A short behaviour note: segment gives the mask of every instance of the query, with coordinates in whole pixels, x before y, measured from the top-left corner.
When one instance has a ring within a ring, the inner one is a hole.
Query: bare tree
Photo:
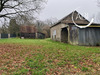
[[[34,17],[29,16],[26,14],[22,15],[18,15],[12,19],[15,19],[17,24],[20,25],[31,25],[35,23],[33,22],[37,19]]]
[[[3,23],[2,29],[1,27],[1,32],[4,33],[8,33],[8,29]]]
[[[2,28],[0,26],[0,33],[2,33]]]
[[[11,19],[8,27],[10,35],[11,34],[16,34],[18,37],[18,35],[20,31],[20,26],[17,24],[15,19]]]
[[[35,24],[37,28],[38,32],[41,32],[45,34],[47,39],[48,38],[50,37],[50,26],[54,25],[58,20],[55,18],[50,18],[52,19],[48,19],[44,21],[37,20]]]
[[[8,33],[8,22],[6,18],[4,18],[4,23],[2,23],[2,25],[1,29],[0,29],[2,33]]]
[[[56,23],[57,23],[58,19],[57,21],[57,18],[52,18],[48,19],[44,21],[45,25],[43,28],[43,30],[46,34],[46,37],[49,38],[50,36],[50,27]]]
[[[37,28],[38,33],[39,32],[42,32],[43,30],[44,25],[45,25],[43,21],[37,20],[36,20],[35,24]]]
[[[11,15],[18,14],[29,14],[30,15],[35,12],[39,12],[37,11],[39,10],[42,8],[41,4],[46,1],[44,0],[0,0],[0,18],[3,17],[7,17],[8,19]]]
[[[45,19],[45,24],[51,26],[55,24],[56,22],[57,24],[58,19],[56,18],[51,18],[46,20]]]

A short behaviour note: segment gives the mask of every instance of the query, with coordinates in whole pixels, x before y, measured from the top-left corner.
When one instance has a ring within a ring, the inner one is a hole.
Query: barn
[[[20,33],[21,37],[28,38],[35,38],[36,37],[35,33],[38,31],[36,31],[36,27],[34,26],[30,26],[24,25],[20,27]]]
[[[37,31],[37,30],[36,26],[34,26],[24,25],[20,27],[20,37],[29,38],[33,38],[36,39],[34,38],[40,39],[44,39],[45,38],[45,34]]]
[[[50,29],[51,33],[51,39],[55,41],[61,41],[59,42],[69,43],[73,45],[77,45],[90,46],[99,46],[100,44],[100,24],[92,23],[89,27],[85,28],[81,28],[77,27],[74,23],[75,22],[76,23],[81,26],[85,26],[90,23],[87,19],[86,19],[80,14],[76,11],[74,11],[74,16],[73,13],[73,12],[63,18],[54,25],[50,27],[52,28]],[[73,23],[72,18],[72,14],[73,16],[74,21]]]

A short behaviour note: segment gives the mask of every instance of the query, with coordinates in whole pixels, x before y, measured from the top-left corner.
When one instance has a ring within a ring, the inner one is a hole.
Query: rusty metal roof
[[[36,27],[34,26],[32,26],[24,25],[20,27],[20,32],[23,33],[36,33],[37,31]]]

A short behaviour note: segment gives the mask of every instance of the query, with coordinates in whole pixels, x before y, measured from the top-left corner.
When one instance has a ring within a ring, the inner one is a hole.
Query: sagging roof
[[[72,20],[72,19],[73,12],[75,12],[74,13],[74,16],[73,17],[75,21],[75,23],[82,25],[85,25],[90,23],[90,21],[89,21],[79,13],[75,10],[76,11],[73,11],[72,13],[71,13],[60,20],[58,22],[52,26],[51,27],[51,28],[59,24],[74,24]],[[91,24],[93,25],[100,26],[100,24],[94,23]],[[79,18],[78,19],[78,17],[79,17]],[[77,19],[76,20],[76,18],[77,18]]]

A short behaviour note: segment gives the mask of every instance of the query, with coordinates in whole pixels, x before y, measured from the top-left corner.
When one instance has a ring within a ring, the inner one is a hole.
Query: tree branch
[[[19,2],[18,4],[14,6],[6,5],[5,4],[4,8],[11,8],[12,9],[22,4],[24,4]]]
[[[8,15],[11,15],[19,13],[26,13],[30,11],[31,11],[35,10],[34,11],[38,8],[36,7],[37,8],[27,10],[25,11],[17,11],[13,13],[9,13],[1,15],[0,16],[1,17],[8,17]]]

